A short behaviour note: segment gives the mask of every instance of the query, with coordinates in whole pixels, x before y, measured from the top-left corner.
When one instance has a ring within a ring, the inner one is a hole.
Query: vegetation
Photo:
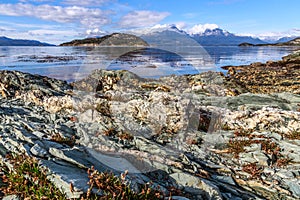
[[[233,154],[234,158],[238,158],[240,153],[246,152],[245,151],[245,147],[249,146],[253,144],[260,144],[261,148],[261,150],[268,154],[270,158],[271,158],[270,163],[274,166],[280,167],[285,166],[290,162],[293,161],[287,156],[285,156],[281,154],[282,149],[280,148],[279,144],[278,144],[270,139],[262,135],[259,135],[251,134],[251,131],[240,130],[236,130],[234,133],[234,138],[230,139],[228,143],[226,144],[227,148],[226,152]]]
[[[0,172],[3,176],[1,178],[4,184],[0,184],[0,191],[2,191],[3,195],[10,195],[14,194],[26,200],[36,199],[51,200],[49,199],[65,200],[66,196],[48,180],[47,181],[46,173],[39,165],[37,160],[27,156],[19,155],[13,156],[8,154],[7,158],[10,162],[14,170],[9,170],[6,166],[1,166]],[[121,177],[115,176],[114,174],[106,172],[100,172],[91,167],[87,173],[89,180],[88,184],[90,189],[82,196],[80,200],[106,199],[123,200],[149,200],[162,199],[164,198],[163,194],[159,191],[159,188],[152,188],[150,184],[144,185],[140,192],[136,192],[131,189],[126,180],[127,172],[121,174]],[[70,184],[70,190],[72,191],[74,185]]]
[[[90,181],[88,182],[89,186],[90,186],[86,195],[81,199],[110,199],[121,200],[125,199],[140,200],[149,200],[162,199],[162,194],[157,190],[153,189],[146,184],[139,194],[130,189],[130,188],[126,183],[126,176],[128,172],[123,173],[120,178],[116,176],[111,173],[105,173],[99,172],[92,167],[88,171],[88,176]],[[97,196],[91,193],[93,189],[96,189],[102,193],[102,196]]]
[[[284,136],[288,139],[293,140],[300,140],[300,131],[292,130],[294,131],[292,131],[286,135]]]
[[[251,178],[260,178],[261,173],[262,175],[263,169],[263,168],[258,166],[256,163],[249,163],[251,164],[244,165],[242,169],[244,171],[250,174],[251,176]]]
[[[75,136],[69,137],[71,138],[67,137],[64,137],[62,136],[58,133],[57,133],[51,137],[51,140],[60,144],[65,144],[71,147],[73,147],[74,146],[76,141]]]
[[[60,44],[60,46],[80,46],[84,45],[93,46],[148,46],[148,45],[145,41],[138,37],[133,35],[121,33],[115,33],[101,37],[92,38],[88,38],[80,40],[74,40],[70,42],[65,42],[67,43]]]
[[[6,166],[1,166],[2,179],[4,184],[0,189],[4,195],[8,195],[15,194],[19,196],[23,199],[55,199],[59,200],[62,199],[66,199],[64,194],[61,193],[53,184],[48,181],[46,177],[46,173],[40,168],[38,163],[35,159],[20,155],[16,156],[9,155],[7,157],[13,166],[14,171],[9,170]]]

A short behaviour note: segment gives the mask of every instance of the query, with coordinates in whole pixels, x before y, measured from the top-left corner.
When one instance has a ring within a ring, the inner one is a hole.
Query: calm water
[[[168,49],[157,49],[151,48],[145,49],[141,49],[129,47],[0,47],[0,70],[17,70],[37,74],[44,75],[69,81],[80,79],[87,75],[94,69],[124,69],[129,70],[143,77],[156,77],[173,74],[192,74],[210,70],[217,71],[221,71],[220,66],[249,64],[253,62],[265,62],[269,60],[279,60],[284,56],[296,50],[294,47],[215,47],[191,47]]]

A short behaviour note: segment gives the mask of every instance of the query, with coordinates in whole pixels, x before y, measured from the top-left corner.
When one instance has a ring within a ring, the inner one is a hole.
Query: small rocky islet
[[[67,199],[78,198],[89,191],[87,170],[92,167],[101,172],[109,171],[121,178],[126,171],[126,183],[135,191],[140,191],[143,185],[147,184],[161,192],[160,198],[181,200],[190,199],[300,199],[300,193],[300,79],[300,53],[296,52],[276,62],[256,63],[246,66],[226,66],[227,74],[216,72],[207,72],[194,75],[170,76],[157,79],[143,79],[127,71],[116,71],[96,70],[83,80],[71,83],[42,76],[12,71],[0,71],[1,104],[0,109],[0,164],[13,170],[8,154],[22,154],[37,159],[40,166],[46,170],[48,179],[65,194]],[[102,191],[93,191],[100,194]]]

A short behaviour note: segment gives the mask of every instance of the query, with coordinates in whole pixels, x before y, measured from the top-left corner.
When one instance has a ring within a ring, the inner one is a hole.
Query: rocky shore
[[[143,79],[127,71],[113,71],[97,70],[83,80],[71,84],[50,78],[13,71],[0,71],[0,108],[0,165],[11,168],[11,162],[8,158],[9,154],[24,154],[37,159],[39,163],[47,172],[47,178],[69,198],[79,198],[88,191],[88,176],[86,172],[91,166],[99,171],[109,171],[121,177],[124,172],[128,173],[126,179],[129,186],[135,191],[141,190],[141,186],[146,184],[161,191],[160,199],[175,199],[179,200],[192,199],[300,199],[300,115],[299,74],[300,54],[296,53],[276,62],[258,63],[247,66],[229,66],[224,68],[228,70],[227,74],[212,72],[193,75],[163,77],[157,80]]]

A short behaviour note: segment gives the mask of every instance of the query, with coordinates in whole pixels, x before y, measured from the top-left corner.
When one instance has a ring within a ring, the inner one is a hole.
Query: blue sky
[[[78,38],[82,38],[93,35],[121,31],[126,31],[134,29],[147,28],[160,24],[175,24],[180,28],[191,33],[201,32],[206,28],[212,28],[219,27],[228,31],[236,34],[257,36],[262,38],[268,36],[276,37],[288,35],[300,35],[300,0],[182,0],[178,1],[170,0],[66,0],[2,0],[0,3],[0,35],[14,38],[35,39],[56,44]]]

